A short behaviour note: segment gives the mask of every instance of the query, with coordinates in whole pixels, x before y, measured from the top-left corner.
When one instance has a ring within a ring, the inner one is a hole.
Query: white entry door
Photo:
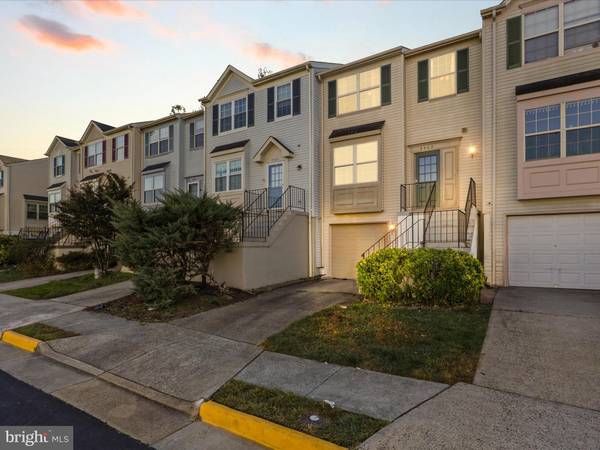
[[[587,213],[585,214],[564,214],[510,217],[508,221],[508,272],[509,284],[515,286],[572,288],[579,289],[600,289],[600,213]]]

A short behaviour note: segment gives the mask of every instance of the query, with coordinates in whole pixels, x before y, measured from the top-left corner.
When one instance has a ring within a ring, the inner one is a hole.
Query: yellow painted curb
[[[232,433],[275,450],[340,450],[345,448],[334,444],[251,415],[233,409],[212,401],[201,403],[199,414],[203,422],[226,430]]]
[[[17,333],[13,331],[5,331],[2,335],[2,341],[6,343],[26,351],[31,352],[35,352],[37,347],[42,341]]]

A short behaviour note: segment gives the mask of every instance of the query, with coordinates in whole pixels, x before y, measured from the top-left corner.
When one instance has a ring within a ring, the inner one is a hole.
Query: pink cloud
[[[250,44],[247,48],[250,54],[260,61],[266,60],[278,63],[287,66],[292,66],[308,60],[308,56],[300,52],[294,52],[274,47],[271,44],[263,42],[255,42]]]
[[[90,35],[76,33],[72,31],[66,26],[59,22],[42,18],[33,14],[29,14],[22,17],[17,24],[18,29],[34,38],[35,40],[44,45],[49,45],[62,50],[74,51],[79,52],[93,50],[101,50],[106,48],[108,44]]]
[[[144,11],[137,8],[120,0],[82,0],[82,4],[91,11],[98,14],[121,18],[140,19],[147,17],[147,15]]]

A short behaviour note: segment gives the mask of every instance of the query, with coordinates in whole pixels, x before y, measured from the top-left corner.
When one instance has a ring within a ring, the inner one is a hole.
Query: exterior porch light
[[[392,223],[389,223],[388,226],[388,230],[391,231],[395,229],[396,225]]]
[[[472,159],[473,158],[477,151],[477,147],[475,145],[471,145],[470,147],[469,145],[468,152]]]

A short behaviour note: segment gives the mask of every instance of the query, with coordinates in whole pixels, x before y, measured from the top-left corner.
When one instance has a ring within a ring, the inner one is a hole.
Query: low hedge
[[[56,258],[57,263],[59,263],[62,269],[66,271],[80,271],[84,270],[93,269],[95,262],[94,255],[90,253],[86,252],[78,251],[71,251],[73,252],[66,253]]]
[[[484,287],[485,277],[481,263],[475,258],[467,253],[451,249],[418,248],[413,250],[391,248],[381,250],[360,261],[357,266],[357,281],[360,292],[368,299],[381,302],[393,302],[408,305],[417,304],[435,306],[446,306],[476,304],[479,300],[480,290]]]

